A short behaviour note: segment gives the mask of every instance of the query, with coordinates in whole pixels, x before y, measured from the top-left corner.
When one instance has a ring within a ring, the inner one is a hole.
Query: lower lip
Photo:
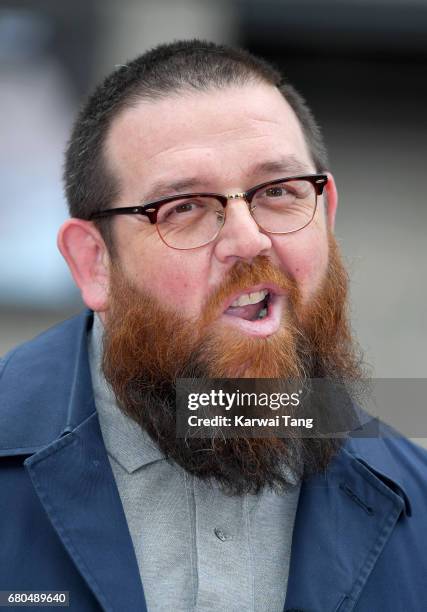
[[[270,298],[267,309],[267,314],[264,318],[251,321],[235,316],[224,314],[221,316],[220,321],[223,321],[229,325],[231,325],[249,335],[261,337],[267,337],[277,332],[281,326],[283,307],[283,296],[275,295]]]

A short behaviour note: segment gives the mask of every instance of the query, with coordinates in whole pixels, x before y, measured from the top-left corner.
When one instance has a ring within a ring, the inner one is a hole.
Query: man
[[[400,437],[351,437],[346,440],[299,436],[239,437],[181,438],[176,435],[175,392],[180,379],[244,378],[361,380],[363,373],[347,320],[347,279],[333,235],[337,195],[320,132],[309,109],[296,91],[268,64],[246,53],[195,40],[164,45],[115,70],[93,94],[78,117],[66,155],[65,179],[71,217],[60,229],[58,243],[89,310],[7,355],[2,364],[1,392],[2,564],[0,587],[4,590],[68,591],[72,610],[299,610],[324,611],[422,610],[427,608],[424,496],[426,453]]]

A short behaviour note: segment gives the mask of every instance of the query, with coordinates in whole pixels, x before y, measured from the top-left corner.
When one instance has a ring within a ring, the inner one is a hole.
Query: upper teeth
[[[250,293],[243,294],[236,299],[231,305],[231,307],[235,307],[244,306],[251,304],[255,304],[263,300],[268,295],[268,290],[261,290],[261,291]]]

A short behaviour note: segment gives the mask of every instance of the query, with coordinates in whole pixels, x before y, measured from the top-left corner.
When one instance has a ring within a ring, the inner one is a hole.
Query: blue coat
[[[87,328],[92,324],[92,314],[87,312],[50,330],[7,355],[0,368],[0,590],[65,590],[70,592],[70,609],[79,612],[102,610],[118,612],[145,611],[146,605],[134,551],[119,496],[102,439],[93,398],[86,343]],[[352,438],[324,474],[313,477],[302,485],[294,532],[286,609],[316,612],[421,612],[427,610],[427,453],[403,438]]]

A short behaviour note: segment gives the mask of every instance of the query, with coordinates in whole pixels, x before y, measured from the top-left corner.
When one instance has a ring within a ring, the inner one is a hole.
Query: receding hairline
[[[205,87],[198,89],[185,83],[171,90],[152,93],[146,90],[143,81],[141,84],[141,88],[130,93],[120,104],[109,121],[106,133],[106,141],[110,133],[112,126],[119,121],[127,113],[137,109],[143,105],[152,106],[158,103],[189,98],[201,98],[229,90],[235,90],[240,91],[244,88],[251,86],[259,86],[276,92],[281,99],[283,99],[294,115],[296,120],[302,129],[302,125],[292,107],[279,87],[256,75],[253,75],[243,83],[223,83],[219,85],[213,82],[206,85]]]
[[[144,92],[138,96],[135,92],[131,97],[114,115],[106,132],[103,144],[103,156],[106,170],[111,174],[111,178],[119,184],[118,168],[114,166],[111,148],[113,131],[115,126],[122,121],[127,114],[137,110],[142,106],[146,105],[152,107],[158,103],[189,98],[201,98],[229,90],[241,91],[243,87],[250,86],[250,80],[242,86],[228,83],[218,87],[213,84],[200,90],[189,87],[185,85],[172,91],[164,92],[160,95],[152,96]],[[278,99],[282,100],[292,115],[299,130],[307,156],[314,168],[316,165],[302,124],[294,110],[279,87],[255,75],[252,79],[254,85],[260,86],[266,90],[270,90],[278,94]],[[271,161],[267,160],[263,163],[258,164],[259,167],[265,166],[267,172],[269,164],[273,172],[275,164],[278,170],[281,165],[284,171],[296,174],[311,171],[304,162],[291,154],[281,156],[276,162],[273,158]],[[161,180],[153,189],[158,191],[161,197],[163,185]],[[194,182],[189,179],[181,182],[189,183]],[[147,194],[150,199],[151,194]],[[173,183],[170,188],[173,189]]]

